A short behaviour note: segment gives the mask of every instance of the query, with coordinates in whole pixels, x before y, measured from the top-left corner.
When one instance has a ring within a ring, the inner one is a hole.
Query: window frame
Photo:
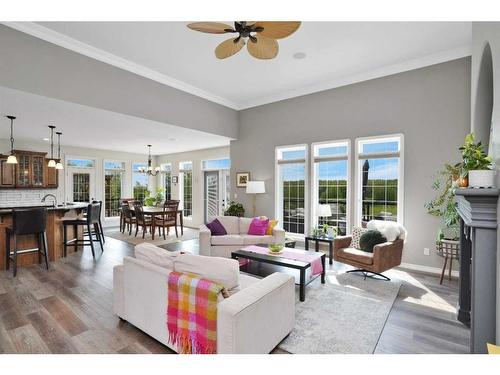
[[[135,170],[134,167],[135,164],[142,164],[146,166],[147,166],[147,162],[145,162],[142,160],[140,161],[131,161],[130,168],[131,166],[131,172],[130,181],[131,191],[130,189],[131,197],[133,197],[135,200],[134,189],[134,177],[135,173],[140,173]],[[148,192],[150,188],[150,182],[151,182],[148,175],[146,175],[147,179],[147,185],[146,185]]]
[[[226,170],[230,170],[231,168],[231,161],[230,157],[221,157],[219,158],[205,159],[201,160],[201,170],[204,171],[213,171]],[[212,161],[218,161],[220,160],[229,160],[230,165],[226,168],[204,168],[204,163]]]
[[[103,159],[102,164],[102,178],[103,204],[104,208],[103,213],[105,219],[110,219],[114,218],[119,217],[119,215],[115,216],[106,216],[106,170],[115,170],[121,172],[121,177],[120,198],[123,198],[123,193],[125,188],[127,175],[127,161],[123,160],[111,159]],[[107,169],[105,164],[109,162],[114,163],[121,163],[123,167],[122,169]]]
[[[395,134],[382,135],[356,138],[355,143],[355,174],[356,178],[355,183],[355,224],[361,226],[362,216],[362,168],[360,168],[360,160],[379,158],[399,157],[398,177],[397,211],[397,222],[404,225],[404,134],[400,133]],[[385,140],[399,140],[399,151],[397,152],[390,151],[386,152],[360,153],[361,145],[367,141],[382,141]]]
[[[346,203],[346,234],[351,234],[352,204],[351,200],[352,196],[351,191],[352,186],[351,182],[352,174],[352,147],[350,139],[341,139],[339,140],[335,140],[316,142],[311,143],[310,154],[311,152],[310,163],[311,175],[312,179],[311,190],[311,210],[310,214],[311,220],[311,225],[316,226],[319,224],[316,215],[319,197],[318,194],[318,178],[315,164],[324,161],[347,160]],[[346,155],[338,156],[316,156],[315,153],[316,148],[319,148],[324,145],[337,145],[346,145],[347,147]]]
[[[167,200],[166,185],[165,181],[167,172],[170,176],[170,199],[172,199],[173,191],[172,187],[173,187],[172,181],[171,181],[173,173],[173,163],[171,162],[165,162],[167,163],[162,163],[160,166],[162,173],[159,174],[161,183],[161,187],[162,187],[165,198],[165,200]],[[171,167],[167,170],[166,168],[167,166]]]
[[[282,194],[282,185],[280,175],[280,165],[304,163],[304,234],[298,233],[286,232],[286,235],[291,238],[301,240],[307,235],[308,235],[310,222],[310,212],[309,205],[310,207],[309,170],[309,152],[310,148],[308,143],[301,143],[303,144],[284,145],[276,146],[275,149],[275,217],[284,229],[283,210],[282,203],[283,199]],[[294,159],[279,159],[280,153],[284,150],[301,149],[302,147],[304,150],[304,158]]]

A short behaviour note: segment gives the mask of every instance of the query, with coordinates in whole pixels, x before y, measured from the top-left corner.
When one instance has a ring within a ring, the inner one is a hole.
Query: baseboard
[[[423,272],[427,273],[436,274],[440,275],[442,271],[442,268],[426,266],[408,263],[401,263],[401,264],[398,268],[410,270]],[[459,276],[459,272],[455,270],[452,270],[452,276],[458,278]],[[447,267],[445,274],[448,275],[448,269]]]

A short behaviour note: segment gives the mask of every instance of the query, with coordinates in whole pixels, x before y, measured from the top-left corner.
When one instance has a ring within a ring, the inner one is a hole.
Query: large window
[[[142,168],[147,168],[147,163],[133,163],[132,168],[132,172],[133,170],[132,176],[133,196],[135,200],[143,201],[146,195],[146,191],[148,190],[148,175],[143,173],[139,172],[139,168],[144,167]]]
[[[183,215],[186,217],[191,217],[192,215],[192,162],[179,162],[180,186],[180,191],[181,201],[183,209]]]
[[[229,157],[224,159],[204,160],[202,162],[202,169],[205,170],[213,170],[230,169],[230,161]]]
[[[402,222],[403,182],[403,135],[382,137],[364,138],[356,140],[357,176],[357,220],[358,224],[374,219],[395,221]]]
[[[172,199],[172,184],[171,180],[172,174],[172,166],[169,162],[168,164],[162,164],[161,168],[163,173],[162,172],[163,180],[163,184],[165,196],[165,200],[167,200],[167,201]]]
[[[122,192],[125,169],[125,162],[108,161],[104,161],[104,171],[105,207],[105,217],[114,217],[119,216],[119,205]]]
[[[276,147],[276,200],[276,216],[281,222],[285,231],[291,234],[304,235],[306,228],[306,213],[307,191],[307,145],[302,145],[298,146]]]
[[[315,225],[320,225],[327,224],[338,228],[338,233],[344,235],[347,233],[349,223],[348,219],[349,211],[349,167],[350,143],[348,140],[323,143],[313,144],[313,220]]]

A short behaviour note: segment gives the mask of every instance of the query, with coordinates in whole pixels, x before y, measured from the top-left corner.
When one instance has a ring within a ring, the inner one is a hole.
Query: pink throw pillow
[[[269,219],[265,218],[267,219],[264,220],[257,217],[255,219],[254,217],[249,227],[248,234],[262,236],[266,234],[266,231],[269,225]]]

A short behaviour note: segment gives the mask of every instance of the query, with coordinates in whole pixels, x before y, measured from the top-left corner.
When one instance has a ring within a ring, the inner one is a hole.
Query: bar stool
[[[78,219],[68,219],[62,221],[63,227],[63,234],[64,256],[67,256],[67,247],[72,246],[76,247],[80,245],[90,245],[93,257],[95,258],[94,243],[99,241],[102,253],[104,251],[102,239],[102,233],[99,224],[99,218],[100,207],[99,203],[92,203],[87,206],[87,213],[86,218]],[[87,231],[84,235],[84,239],[81,240],[77,238],[68,241],[67,236],[67,228],[71,224],[75,230],[75,237],[77,237],[77,232],[78,226],[83,226]],[[89,236],[89,240],[85,240],[85,236]],[[92,238],[95,233],[96,239]]]
[[[6,228],[6,268],[9,269],[11,258],[13,262],[13,276],[15,277],[17,273],[17,255],[29,253],[38,252],[39,263],[41,263],[41,257],[44,257],[47,270],[49,269],[48,261],[46,229],[47,219],[47,210],[44,208],[36,208],[38,209],[20,210],[13,210],[12,215],[13,221],[12,228]],[[18,250],[17,243],[17,237],[21,235],[29,235],[33,234],[37,235],[38,247],[34,249]],[[13,240],[13,252],[11,252],[10,242],[11,236]]]
[[[105,238],[102,223],[101,219],[102,207],[102,201],[93,200],[91,203],[94,204],[99,204],[99,223],[100,232],[102,236],[102,240],[104,244],[105,242]],[[87,213],[84,213],[83,217],[85,218],[87,217]],[[87,235],[86,231],[83,235]]]

